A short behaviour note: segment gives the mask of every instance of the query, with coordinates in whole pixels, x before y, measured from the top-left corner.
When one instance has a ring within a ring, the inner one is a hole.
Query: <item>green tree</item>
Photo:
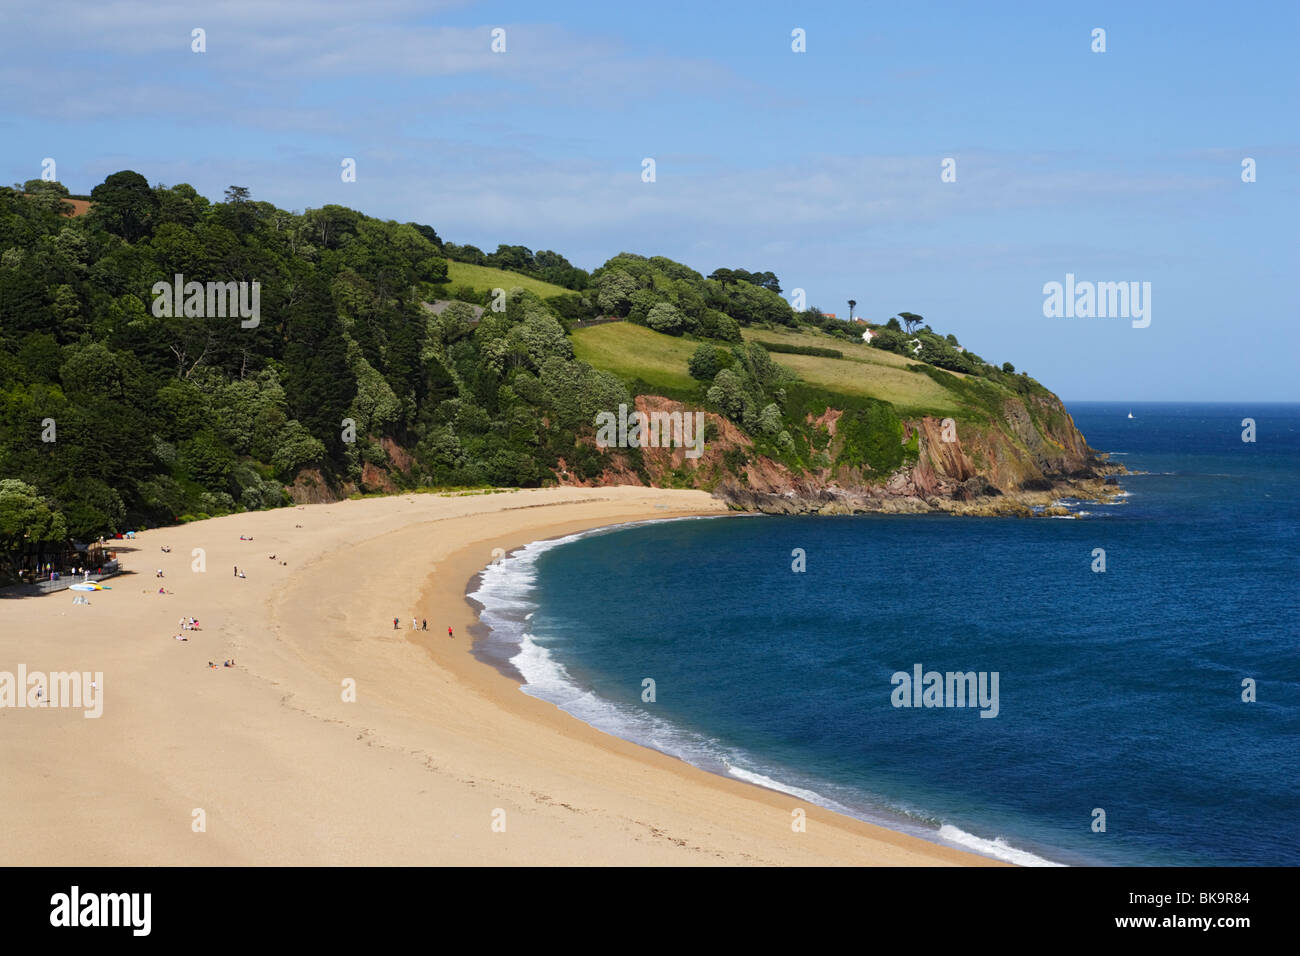
[[[47,194],[67,198],[70,194],[66,186],[57,181],[38,179],[32,179],[25,182],[22,187],[23,191],[30,196],[41,194]]]
[[[685,322],[681,312],[674,306],[668,303],[662,302],[651,308],[646,317],[646,325],[653,330],[666,334],[673,335],[680,334],[683,330]]]
[[[899,312],[899,317],[906,326],[908,333],[912,332],[915,326],[919,325],[924,322],[923,316],[908,312]]]
[[[708,401],[719,408],[730,418],[735,420],[741,417],[749,400],[742,380],[736,372],[725,367],[717,372],[712,386],[707,393]]]
[[[284,384],[291,417],[302,423],[314,437],[321,441],[332,457],[342,453],[341,422],[356,390],[356,379],[347,362],[347,347],[338,318],[323,279],[319,275],[309,274],[299,279],[295,299],[287,309]]]
[[[35,487],[19,479],[5,478],[0,480],[0,549],[7,567],[12,569],[17,555],[26,544],[63,541],[67,536],[67,527],[63,515],[39,495]]]
[[[603,274],[595,282],[597,304],[602,313],[620,316],[625,316],[630,305],[630,297],[637,288],[636,280],[624,270],[616,268]]]
[[[714,346],[708,343],[702,343],[696,349],[688,362],[688,371],[693,378],[703,381],[712,381],[721,367],[718,358],[719,350]]]
[[[134,171],[126,170],[112,174],[92,190],[91,199],[93,206],[91,214],[109,232],[121,237],[130,243],[150,235],[160,206],[158,199],[145,178]]]
[[[203,429],[192,438],[181,444],[179,462],[193,478],[213,490],[221,490],[225,488],[227,478],[235,464],[235,457],[211,429]]]
[[[759,428],[765,434],[771,437],[776,437],[782,430],[782,420],[779,407],[774,403],[770,403],[762,409],[759,419]]]
[[[286,423],[276,439],[276,445],[271,461],[277,472],[287,479],[291,479],[296,471],[302,466],[321,462],[325,457],[326,450],[324,444],[310,433],[302,424],[295,420]]]

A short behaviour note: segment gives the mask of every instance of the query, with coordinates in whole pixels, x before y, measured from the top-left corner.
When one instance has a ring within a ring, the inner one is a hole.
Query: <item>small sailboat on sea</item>
[[[1127,418],[1131,420],[1135,418],[1134,417],[1131,411],[1129,411],[1127,417]]]

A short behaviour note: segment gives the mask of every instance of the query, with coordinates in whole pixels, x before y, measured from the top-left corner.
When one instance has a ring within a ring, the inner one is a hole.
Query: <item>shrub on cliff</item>
[[[845,409],[838,422],[837,435],[843,443],[836,463],[854,466],[868,465],[872,471],[883,475],[893,472],[904,463],[903,431],[902,423],[890,404],[867,399],[863,404],[857,407]]]

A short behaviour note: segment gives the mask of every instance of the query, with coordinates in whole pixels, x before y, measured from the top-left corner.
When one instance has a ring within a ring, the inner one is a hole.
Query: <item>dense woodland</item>
[[[787,376],[760,345],[741,345],[741,325],[814,325],[855,341],[861,333],[815,309],[796,314],[783,297],[775,274],[723,268],[707,276],[670,259],[621,253],[590,274],[553,252],[503,245],[494,253],[443,242],[430,225],[381,221],[333,204],[295,214],[255,200],[239,186],[214,203],[187,185],[153,187],[138,173],[123,170],[94,188],[88,214],[72,217],[64,186],[37,180],[0,192],[0,552],[11,553],[32,540],[91,539],[123,529],[287,504],[289,484],[365,490],[366,465],[381,469],[389,486],[535,486],[551,480],[560,457],[580,476],[600,474],[604,453],[578,438],[591,433],[595,414],[631,400],[636,385],[576,361],[567,333],[571,322],[610,315],[703,342],[691,369],[708,403],[751,432],[782,442]],[[153,286],[178,274],[188,281],[260,282],[260,322],[248,329],[236,318],[155,314]],[[546,299],[511,289],[496,312],[487,290],[449,287],[448,259],[514,270],[570,290]],[[925,328],[915,336],[888,331],[883,346],[911,354],[942,367],[1002,375]],[[454,300],[437,315],[423,303]],[[470,304],[489,306],[478,319]]]

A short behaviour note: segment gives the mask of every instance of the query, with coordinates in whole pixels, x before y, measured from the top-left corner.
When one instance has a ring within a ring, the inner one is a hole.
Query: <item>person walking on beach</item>
[[[395,630],[399,629],[399,620],[396,616],[393,620],[393,629]]]
[[[426,631],[428,630],[427,625],[427,619],[423,619],[422,622],[422,626],[421,630]]]
[[[453,629],[450,625],[448,628],[448,637],[454,639],[454,636]]]
[[[412,619],[412,629],[418,629],[418,624],[417,620],[414,616]]]

